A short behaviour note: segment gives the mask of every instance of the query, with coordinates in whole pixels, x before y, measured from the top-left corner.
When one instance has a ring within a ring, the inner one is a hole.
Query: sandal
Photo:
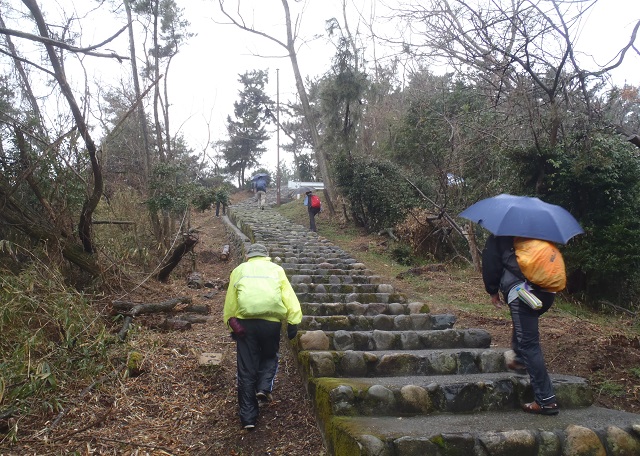
[[[543,406],[534,401],[534,402],[522,404],[522,409],[528,413],[544,415],[557,415],[559,412],[559,407],[557,403],[551,403]]]

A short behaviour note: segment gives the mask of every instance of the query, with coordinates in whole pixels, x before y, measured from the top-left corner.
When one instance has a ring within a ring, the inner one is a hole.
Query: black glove
[[[291,340],[295,338],[297,334],[298,330],[297,325],[293,324],[288,324],[287,327],[287,336],[289,340]]]
[[[246,335],[246,331],[245,329],[235,317],[231,317],[233,318],[229,318],[228,323],[233,332],[233,334],[237,337],[242,338]]]

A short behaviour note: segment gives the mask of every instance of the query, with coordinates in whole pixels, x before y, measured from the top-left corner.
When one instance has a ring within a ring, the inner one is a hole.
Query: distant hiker
[[[237,346],[237,378],[239,413],[241,424],[245,430],[254,430],[259,414],[259,401],[266,402],[271,400],[271,393],[278,366],[280,334],[283,320],[287,322],[287,335],[290,341],[297,335],[297,325],[303,320],[299,301],[282,267],[270,261],[267,249],[263,244],[252,244],[246,252],[247,261],[236,267],[231,273],[224,306],[223,317],[224,323],[229,326]]]
[[[226,210],[229,204],[229,195],[227,189],[223,186],[218,186],[214,191],[214,200],[216,207],[215,216],[218,217],[219,215],[220,207],[222,204],[222,214],[226,216]]]
[[[267,183],[266,177],[262,176],[257,179],[256,184],[257,197],[258,199],[260,209],[264,211],[264,205],[266,201],[266,197]]]
[[[482,253],[482,275],[486,291],[491,295],[491,302],[497,308],[501,308],[502,302],[499,292],[503,294],[504,301],[508,304],[513,324],[512,345],[515,356],[511,359],[507,359],[507,367],[512,370],[526,371],[530,378],[530,383],[534,393],[535,402],[525,403],[522,407],[525,412],[546,415],[555,415],[559,413],[559,409],[551,380],[547,371],[540,344],[539,325],[538,318],[549,309],[554,301],[555,293],[545,291],[535,285],[527,290],[539,299],[541,306],[536,310],[519,297],[518,289],[528,286],[517,262],[513,237],[489,235]]]
[[[315,221],[315,217],[321,210],[321,202],[318,196],[313,194],[312,191],[307,191],[305,194],[305,198],[303,202],[304,205],[307,206],[309,216],[310,230],[316,232],[317,232]]]

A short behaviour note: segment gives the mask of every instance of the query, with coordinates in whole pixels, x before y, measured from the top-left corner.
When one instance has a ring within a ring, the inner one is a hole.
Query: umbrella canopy
[[[269,177],[269,174],[265,173],[260,173],[251,177],[250,180],[253,181],[259,179],[261,177]]]
[[[545,240],[565,244],[573,237],[584,232],[574,217],[562,207],[544,202],[537,198],[502,194],[497,196],[482,200],[465,209],[459,216],[477,223],[498,236],[518,236]]]
[[[312,187],[307,186],[303,186],[294,190],[293,193],[294,195],[298,194],[302,194],[315,191],[316,190]]]

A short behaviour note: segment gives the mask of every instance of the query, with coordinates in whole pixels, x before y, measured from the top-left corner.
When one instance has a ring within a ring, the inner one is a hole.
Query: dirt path
[[[281,362],[274,389],[274,401],[262,409],[257,429],[249,433],[241,429],[237,414],[235,367],[235,346],[222,323],[222,310],[225,292],[224,288],[192,290],[186,286],[191,262],[185,261],[173,272],[167,285],[150,280],[124,299],[143,302],[160,301],[177,296],[192,296],[194,304],[207,304],[211,307],[210,322],[197,324],[187,331],[163,331],[154,327],[164,318],[158,317],[139,318],[137,326],[129,336],[133,348],[143,354],[142,374],[134,378],[109,379],[83,396],[82,391],[88,385],[76,385],[76,396],[68,398],[65,414],[51,433],[44,432],[58,414],[51,412],[47,422],[20,422],[21,436],[27,436],[14,447],[0,446],[0,455],[58,455],[74,453],[80,455],[325,455],[324,448],[299,376],[287,344],[283,342]],[[624,329],[634,323],[622,318],[616,328],[604,328],[554,309],[541,320],[543,347],[550,371],[586,377],[597,383],[596,396],[599,405],[640,413],[640,344]],[[205,214],[194,214],[190,225],[199,229],[196,263],[205,280],[217,283],[224,282],[237,262],[233,258],[227,262],[219,260],[219,254],[227,241],[223,221],[208,210]],[[453,308],[432,308],[434,312],[450,311],[458,316],[457,328],[475,327],[489,330],[496,346],[509,346],[511,328],[507,313],[478,315]],[[198,366],[199,354],[212,352],[222,354],[222,364],[216,367]],[[427,274],[424,279],[433,284],[451,282],[450,275],[442,271]],[[403,292],[403,283],[396,285]]]
[[[120,299],[137,302],[160,302],[176,296],[191,296],[194,304],[207,304],[212,309],[208,323],[196,323],[187,331],[165,331],[155,328],[165,317],[140,317],[129,334],[132,347],[143,355],[142,372],[140,376],[106,381],[86,395],[80,394],[86,385],[77,385],[77,397],[70,397],[66,412],[53,431],[44,437],[56,414],[47,422],[19,423],[23,438],[19,445],[10,447],[0,444],[0,456],[70,454],[91,455],[324,455],[324,448],[288,346],[283,341],[279,371],[274,385],[273,402],[263,407],[257,429],[250,433],[242,430],[237,415],[235,345],[221,321],[225,290],[221,288],[194,290],[186,286],[191,262],[185,259],[173,272],[169,284],[161,284],[151,279],[131,294]],[[199,230],[199,242],[195,248],[197,269],[207,281],[218,283],[226,281],[237,261],[233,258],[227,262],[219,260],[219,254],[227,241],[222,219],[208,211],[203,214],[193,214],[191,225]],[[222,353],[221,366],[199,366],[198,359],[201,353]]]

